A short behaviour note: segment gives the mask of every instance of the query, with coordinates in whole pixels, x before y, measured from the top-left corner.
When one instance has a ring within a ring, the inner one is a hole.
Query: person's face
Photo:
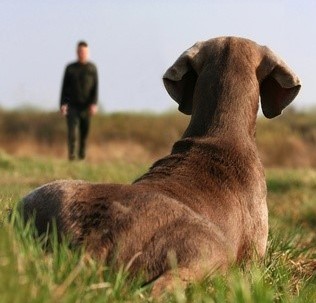
[[[81,63],[86,63],[88,60],[89,55],[89,51],[88,47],[83,46],[79,46],[77,49],[77,53],[78,61]]]

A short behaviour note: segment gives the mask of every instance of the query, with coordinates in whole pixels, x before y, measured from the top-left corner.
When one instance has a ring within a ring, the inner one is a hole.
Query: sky
[[[176,109],[177,105],[166,92],[161,79],[165,71],[183,51],[199,41],[219,36],[241,36],[268,46],[282,57],[301,79],[302,83],[301,92],[294,102],[296,108],[308,109],[316,105],[315,87],[316,55],[316,1],[312,0],[276,0],[272,1],[240,0],[101,0],[84,1],[80,0],[0,0],[0,107],[6,109],[33,107],[42,110],[58,110],[61,87],[65,66],[76,59],[76,45],[79,40],[86,40],[90,46],[91,60],[97,65],[99,77],[99,102],[101,110],[106,112],[129,111],[141,111],[162,112]]]

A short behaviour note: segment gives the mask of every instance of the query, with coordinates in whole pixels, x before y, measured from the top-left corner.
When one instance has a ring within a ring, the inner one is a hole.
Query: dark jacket
[[[84,64],[77,62],[69,64],[66,68],[63,81],[60,103],[60,107],[61,106],[66,104],[72,107],[76,108],[80,110],[84,110],[88,108],[91,104],[96,104],[97,102],[98,79],[96,66],[90,62]]]

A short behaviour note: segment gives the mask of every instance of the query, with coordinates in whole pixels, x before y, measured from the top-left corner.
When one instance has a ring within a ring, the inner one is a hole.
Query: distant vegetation
[[[162,114],[138,113],[128,113],[100,114],[93,118],[89,140],[89,160],[94,161],[108,160],[120,158],[132,162],[136,159],[141,158],[152,160],[169,152],[174,142],[180,138],[188,123],[189,117],[175,112]],[[293,110],[289,110],[280,117],[270,120],[259,116],[257,128],[257,142],[262,159],[265,165],[271,167],[316,167],[316,111],[306,112],[297,112]],[[56,157],[66,157],[66,129],[65,120],[57,113],[52,113],[22,110],[20,111],[0,111],[0,149],[11,154],[25,156],[38,156],[42,155]]]

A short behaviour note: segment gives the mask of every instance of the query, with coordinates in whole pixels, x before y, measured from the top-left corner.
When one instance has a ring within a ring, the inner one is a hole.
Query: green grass
[[[0,153],[0,296],[0,303],[40,302],[153,302],[150,293],[150,286],[142,289],[139,281],[129,281],[123,268],[116,273],[103,265],[87,257],[83,252],[70,250],[66,244],[58,245],[52,237],[50,252],[43,252],[41,240],[31,237],[31,226],[21,227],[18,223],[14,226],[6,221],[8,209],[16,204],[18,199],[37,186],[56,179],[80,179],[98,182],[117,182],[128,183],[144,172],[148,168],[148,163],[131,163],[117,162],[96,164],[83,162],[70,163],[63,160],[44,158],[16,158],[4,153]],[[179,288],[165,298],[164,302],[217,302],[254,302],[258,303],[279,302],[316,302],[316,170],[289,170],[275,169],[267,171],[267,177],[269,193],[268,197],[270,214],[270,233],[267,253],[264,260],[255,262],[243,268],[232,268],[227,275],[208,278],[201,282],[190,285],[185,291]]]

